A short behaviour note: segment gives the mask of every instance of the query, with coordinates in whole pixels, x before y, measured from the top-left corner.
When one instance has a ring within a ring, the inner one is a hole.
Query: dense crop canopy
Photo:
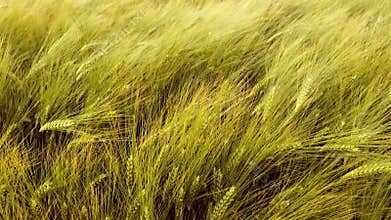
[[[391,1],[383,0],[158,0],[0,0],[0,219],[313,219],[391,219]]]

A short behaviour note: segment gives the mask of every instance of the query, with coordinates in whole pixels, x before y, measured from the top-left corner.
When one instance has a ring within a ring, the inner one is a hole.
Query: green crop
[[[88,0],[0,0],[0,219],[258,219],[262,220],[277,219],[391,219],[391,1],[385,0]]]

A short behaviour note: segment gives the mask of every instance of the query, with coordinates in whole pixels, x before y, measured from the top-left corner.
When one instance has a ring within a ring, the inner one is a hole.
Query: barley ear
[[[71,127],[71,126],[75,125],[75,122],[72,120],[64,119],[66,120],[57,120],[50,122],[47,123],[42,126],[39,131],[42,132],[42,131],[53,130],[61,130],[65,128]]]
[[[330,145],[326,145],[322,147],[322,150],[325,151],[330,151],[347,152],[359,152],[360,150],[356,147],[352,145],[343,145],[334,144]]]
[[[367,176],[379,174],[391,174],[391,162],[387,162],[375,162],[366,164],[359,167],[353,170],[346,174],[342,177],[343,180],[352,179]]]
[[[229,206],[233,201],[235,196],[236,191],[236,187],[232,186],[225,194],[221,200],[216,204],[212,212],[210,219],[220,219],[223,217],[227,210]]]
[[[179,167],[175,167],[169,174],[168,178],[165,182],[164,186],[163,187],[163,199],[165,199],[169,198],[169,195],[168,195],[177,178],[179,169],[177,168]]]
[[[132,154],[128,159],[126,163],[126,179],[128,187],[131,187],[133,185],[134,181],[134,162]]]
[[[218,201],[220,193],[219,192],[221,192],[223,188],[223,175],[220,169],[218,169],[214,168],[213,173],[213,185],[214,191],[218,192],[217,193],[215,197],[214,198],[216,202]]]
[[[304,107],[305,103],[309,98],[311,94],[313,87],[313,85],[316,79],[316,76],[312,74],[310,74],[305,78],[297,95],[296,103],[295,107],[294,112],[298,112],[300,110]]]
[[[183,187],[181,187],[175,198],[175,204],[176,202],[175,209],[176,217],[180,219],[184,218],[183,217],[184,201],[185,192]]]
[[[30,200],[30,208],[31,208],[33,213],[36,214],[39,212],[39,207],[40,199],[46,194],[53,189],[53,183],[50,181],[45,181],[43,184],[36,189],[31,199]]]
[[[141,204],[140,203],[137,198],[132,202],[131,202],[129,206],[128,205],[127,214],[127,219],[136,219],[136,218],[139,213]]]
[[[190,189],[190,193],[189,197],[191,198],[195,197],[200,187],[200,176],[196,176],[195,180],[192,183]]]

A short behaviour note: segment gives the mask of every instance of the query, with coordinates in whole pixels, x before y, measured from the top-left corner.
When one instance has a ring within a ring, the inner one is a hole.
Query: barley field
[[[128,219],[223,220],[227,219],[290,220],[391,220],[391,0],[0,0],[0,219]]]

